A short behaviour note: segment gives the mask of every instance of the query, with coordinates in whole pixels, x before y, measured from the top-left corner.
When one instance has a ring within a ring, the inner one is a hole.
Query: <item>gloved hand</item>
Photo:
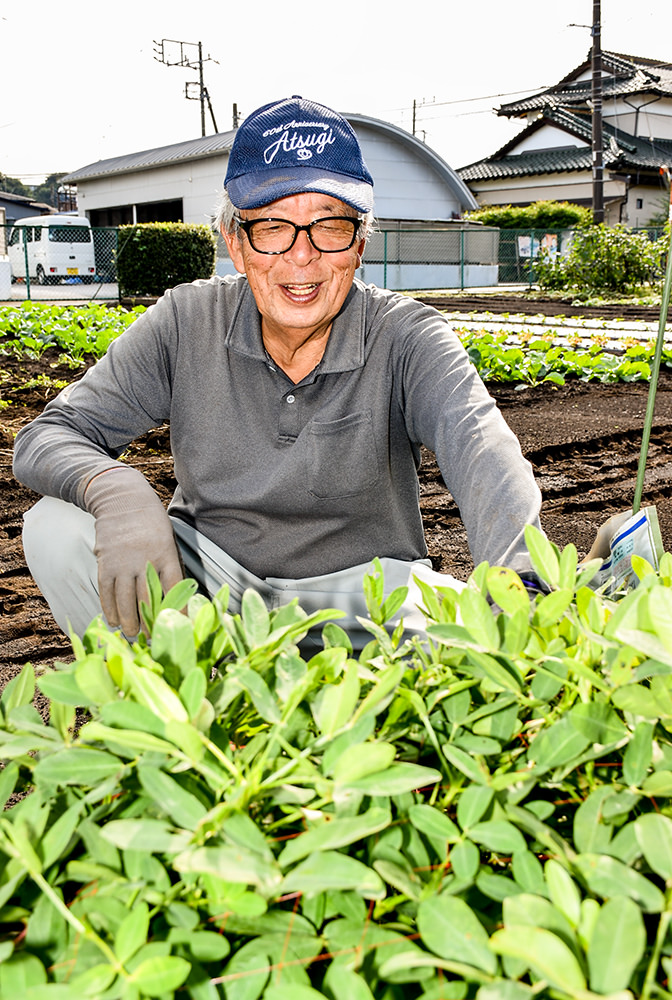
[[[120,626],[126,636],[133,637],[139,633],[141,626],[139,610],[140,600],[147,600],[146,567],[150,561],[156,570],[165,593],[184,577],[169,517],[158,496],[141,473],[129,466],[119,466],[96,475],[87,486],[84,497],[86,508],[95,518],[96,539],[94,551],[98,561],[98,583],[102,609],[110,626]]]
[[[613,515],[599,527],[593,544],[588,552],[582,562],[586,562],[596,558],[600,558],[604,561],[611,555],[610,540],[615,535],[618,530],[633,514],[632,508],[629,510]]]

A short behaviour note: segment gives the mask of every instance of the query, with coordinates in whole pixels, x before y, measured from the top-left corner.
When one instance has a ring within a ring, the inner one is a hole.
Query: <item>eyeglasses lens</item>
[[[290,249],[300,229],[306,229],[313,246],[320,252],[338,252],[348,249],[353,243],[359,223],[358,219],[331,217],[317,220],[306,227],[300,227],[288,221],[278,220],[254,220],[245,226],[250,243],[256,251],[264,253],[283,253]]]

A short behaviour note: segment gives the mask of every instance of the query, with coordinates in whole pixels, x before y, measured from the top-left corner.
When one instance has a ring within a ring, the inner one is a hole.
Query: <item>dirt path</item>
[[[561,547],[573,541],[582,555],[590,546],[597,526],[612,513],[625,509],[632,503],[649,385],[635,383],[604,386],[575,382],[559,388],[547,385],[519,390],[511,385],[488,385],[520,441],[524,452],[533,464],[544,498],[542,517],[547,534]],[[0,687],[29,660],[37,666],[70,657],[69,641],[56,627],[25,566],[20,537],[23,514],[37,497],[15,481],[11,473],[11,447],[17,429],[38,414],[55,391],[43,378],[71,380],[81,374],[58,365],[56,355],[45,355],[40,362],[17,361],[0,356]],[[421,499],[429,548],[435,567],[465,579],[472,567],[458,510],[441,481],[432,455],[426,454],[421,475]],[[661,372],[643,502],[656,504],[666,550],[672,545],[672,373]],[[153,432],[133,447],[130,462],[140,468],[166,501],[173,488],[167,429]]]

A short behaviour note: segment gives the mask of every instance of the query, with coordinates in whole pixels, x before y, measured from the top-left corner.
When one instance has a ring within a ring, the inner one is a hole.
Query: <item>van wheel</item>
[[[37,281],[39,285],[47,285],[48,281],[47,277],[41,265],[38,265],[36,271]]]

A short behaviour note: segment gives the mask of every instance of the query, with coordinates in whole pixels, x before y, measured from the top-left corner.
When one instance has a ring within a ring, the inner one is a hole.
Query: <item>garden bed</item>
[[[548,536],[561,547],[573,541],[581,554],[590,547],[596,527],[610,514],[626,508],[632,503],[649,383],[593,384],[574,380],[562,386],[546,384],[521,389],[514,384],[488,383],[535,470],[544,498],[542,518]],[[0,412],[0,546],[0,687],[28,660],[37,666],[70,656],[70,643],[53,621],[26,568],[21,545],[22,515],[38,497],[13,479],[11,468],[12,444],[16,431],[39,413],[61,383],[79,377],[84,369],[75,370],[58,363],[59,351],[50,348],[38,361],[2,357],[2,408]],[[430,553],[436,568],[466,579],[472,567],[457,507],[443,485],[432,455],[426,454],[421,473],[421,501]],[[643,503],[657,506],[665,549],[672,545],[672,374],[662,370],[658,390]],[[143,472],[166,502],[174,489],[167,429],[153,431],[133,446],[129,460]]]

